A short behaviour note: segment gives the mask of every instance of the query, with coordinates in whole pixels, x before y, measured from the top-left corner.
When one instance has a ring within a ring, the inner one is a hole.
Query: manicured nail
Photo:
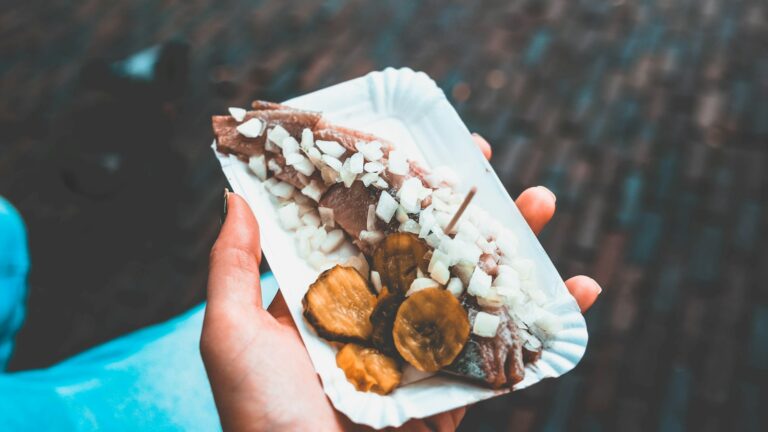
[[[547,187],[543,186],[537,186],[537,188],[547,192],[551,197],[553,202],[556,202],[556,195],[550,190]]]
[[[224,188],[223,199],[223,206],[221,210],[220,219],[220,223],[222,226],[227,216],[228,202],[228,196],[231,192],[227,189],[229,188]]]

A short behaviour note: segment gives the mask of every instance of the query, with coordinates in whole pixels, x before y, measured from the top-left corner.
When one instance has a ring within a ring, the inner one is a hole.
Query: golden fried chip
[[[364,347],[350,342],[342,348],[336,355],[336,363],[344,372],[348,381],[352,383],[357,390],[377,393],[383,395],[390,393],[399,385],[402,376],[399,366],[396,361],[373,348]]]
[[[413,234],[409,233],[394,233],[387,236],[377,247],[373,256],[373,269],[380,274],[382,282],[392,293],[403,295],[407,292],[411,284],[417,277],[417,270],[420,266],[422,271],[426,272],[426,264],[422,258],[429,249],[426,243]]]
[[[366,340],[371,336],[372,328],[370,317],[376,302],[376,298],[370,290],[366,281],[355,268],[337,265],[321,274],[318,278],[309,288],[303,299],[304,315],[308,322],[313,325],[318,334],[328,339],[337,341]]]
[[[442,288],[427,288],[413,294],[402,303],[397,313],[393,330],[394,343],[398,351],[405,360],[421,371],[434,372],[451,363],[461,351],[469,337],[470,327],[467,312],[453,295]]]

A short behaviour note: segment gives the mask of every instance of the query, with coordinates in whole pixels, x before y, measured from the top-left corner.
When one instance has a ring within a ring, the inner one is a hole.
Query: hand
[[[259,267],[261,256],[258,224],[246,202],[239,196],[229,193],[227,203],[227,215],[218,238],[211,252],[208,286],[208,299],[200,345],[202,354],[223,428],[227,430],[329,430],[361,429],[335,410],[326,396],[282,296],[278,294],[268,310],[264,310],[261,299]],[[538,233],[555,213],[555,197],[547,188],[535,187],[525,190],[515,202],[534,232]],[[412,420],[403,425],[402,430],[455,430],[464,415],[465,407],[423,419]],[[583,311],[590,307],[601,290],[595,281],[585,276],[576,276],[564,282]],[[490,159],[490,145],[477,135],[476,142],[485,155]]]

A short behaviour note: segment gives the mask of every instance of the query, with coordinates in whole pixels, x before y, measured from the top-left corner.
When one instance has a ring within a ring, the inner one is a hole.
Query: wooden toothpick
[[[475,195],[477,191],[477,189],[474,185],[469,191],[466,196],[459,208],[445,229],[445,234],[450,234],[454,227],[457,223],[463,213],[464,212]]]

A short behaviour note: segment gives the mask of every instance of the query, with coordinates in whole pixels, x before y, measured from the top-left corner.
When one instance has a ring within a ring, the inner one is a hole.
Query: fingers
[[[548,189],[542,186],[529,188],[522,192],[515,202],[521,213],[535,234],[538,235],[554,214],[556,205],[555,206],[556,199],[554,194]]]
[[[255,305],[261,308],[261,296],[259,266],[261,255],[258,224],[247,203],[239,196],[233,193],[228,193],[226,218],[210,254],[208,288],[208,308],[214,308],[227,305]]]
[[[473,133],[472,135],[475,143],[482,152],[486,159],[490,160],[492,156],[492,149],[490,144],[481,136],[479,134]]]
[[[564,282],[568,290],[576,300],[582,312],[584,312],[589,309],[596,300],[602,289],[598,283],[593,279],[584,275],[580,275],[571,278]]]

